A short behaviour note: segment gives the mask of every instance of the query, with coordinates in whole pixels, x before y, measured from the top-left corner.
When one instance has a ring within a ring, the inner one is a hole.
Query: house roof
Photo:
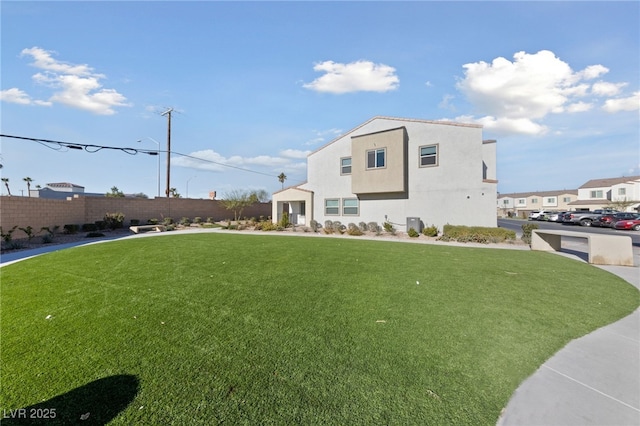
[[[58,183],[49,183],[45,184],[49,187],[54,188],[85,188],[82,186],[71,183],[65,182],[60,182]]]
[[[608,178],[598,179],[594,179],[590,180],[581,186],[580,188],[591,188],[606,187],[610,187],[617,184],[638,180],[640,180],[640,176],[630,176],[626,177]]]
[[[572,190],[563,189],[565,190],[543,191],[532,192],[512,193],[498,194],[498,199],[505,198],[526,198],[532,196],[539,196],[543,197],[548,196],[555,196],[567,194],[578,195],[578,189]]]
[[[310,156],[350,134],[370,123],[376,120],[389,120],[401,122],[415,122],[429,124],[434,124],[456,126],[463,127],[482,128],[482,125],[469,123],[461,123],[450,121],[439,121],[420,119],[414,119],[394,117],[384,116],[376,116],[340,135],[324,145],[307,155]]]
[[[295,185],[284,188],[278,191],[276,191],[272,194],[276,194],[290,190],[297,190],[306,192],[311,193],[313,193],[313,191],[301,188],[299,187],[307,183],[306,180],[305,182]]]

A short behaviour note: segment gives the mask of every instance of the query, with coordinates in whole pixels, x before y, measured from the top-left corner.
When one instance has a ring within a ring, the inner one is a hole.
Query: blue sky
[[[157,150],[166,150],[167,120],[161,113],[172,107],[171,185],[183,196],[206,198],[214,189],[220,196],[236,189],[262,189],[272,192],[282,188],[276,176],[286,173],[285,187],[306,180],[305,155],[375,116],[384,116],[482,123],[484,139],[497,139],[499,193],[576,188],[590,179],[640,174],[640,2],[78,2],[1,2],[1,134],[82,144]],[[84,186],[87,192],[107,192],[114,185],[126,193],[158,194],[158,157],[107,150],[92,153],[9,138],[1,138],[2,177],[8,178],[13,195],[27,194],[23,177],[32,177],[34,186],[55,182],[69,182]],[[162,195],[166,184],[166,157],[160,157]]]

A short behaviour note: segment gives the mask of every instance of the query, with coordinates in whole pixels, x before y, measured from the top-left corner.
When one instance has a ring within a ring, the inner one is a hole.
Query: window
[[[339,204],[340,204],[339,199],[325,199],[325,214],[328,215],[339,215],[339,209],[340,211]]]
[[[568,203],[571,202],[571,197],[564,197],[563,200],[564,203]]]
[[[351,164],[351,157],[343,157],[345,158],[341,158],[341,175],[347,175],[351,174],[351,169],[352,171]]]
[[[552,204],[556,203],[556,198],[554,197],[550,198],[547,198],[546,203],[548,204]]]
[[[526,205],[526,200],[524,199],[518,199],[518,205]]]
[[[343,215],[359,215],[358,200],[357,198],[352,198],[354,199],[343,199],[343,204],[342,208],[343,212]]]
[[[533,204],[537,204],[538,201],[537,198],[532,198],[531,203]]]
[[[438,145],[432,145],[430,146],[426,146],[420,147],[420,167],[437,166],[438,164],[438,155],[437,157]]]
[[[618,195],[622,196],[625,195],[626,195],[626,188],[619,188],[618,191]]]
[[[590,198],[603,198],[603,191],[601,190],[594,190],[590,192]]]
[[[377,149],[373,150],[367,151],[367,168],[370,169],[381,168],[385,167],[385,163],[386,149]]]

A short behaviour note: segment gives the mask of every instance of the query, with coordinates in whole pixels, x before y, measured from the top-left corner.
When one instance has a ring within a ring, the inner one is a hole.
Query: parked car
[[[616,229],[623,230],[631,230],[640,231],[640,216],[636,216],[636,218],[634,219],[627,219],[619,221],[616,222],[613,227]]]
[[[615,211],[604,209],[602,210],[594,210],[593,212],[587,211],[576,211],[565,214],[563,218],[563,222],[566,223],[578,224],[582,226],[591,226],[594,220],[595,220],[606,214],[619,213]]]
[[[528,214],[528,220],[544,220],[546,219],[541,219],[541,217],[546,217],[546,215],[551,213],[554,211],[548,210],[535,210]]]
[[[592,221],[592,226],[607,227],[612,227],[617,221],[626,220],[632,220],[637,218],[638,214],[634,213],[626,212],[615,213],[605,214],[597,218]]]
[[[556,213],[552,213],[547,216],[547,220],[551,222],[562,222],[563,220],[563,216],[565,212],[554,212]]]

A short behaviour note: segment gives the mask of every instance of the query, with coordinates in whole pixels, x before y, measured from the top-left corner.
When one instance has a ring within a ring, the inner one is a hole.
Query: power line
[[[124,147],[117,147],[101,145],[75,143],[45,139],[19,136],[12,135],[0,134],[0,137],[16,139],[30,141],[38,143],[50,149],[59,151],[63,148],[78,150],[83,150],[89,153],[95,153],[104,149],[120,151],[130,155],[145,154],[155,156],[161,153],[172,153],[178,156],[185,157],[208,163],[266,176],[278,178],[278,176],[245,168],[231,165],[210,160],[174,151],[162,150],[152,150]]]

